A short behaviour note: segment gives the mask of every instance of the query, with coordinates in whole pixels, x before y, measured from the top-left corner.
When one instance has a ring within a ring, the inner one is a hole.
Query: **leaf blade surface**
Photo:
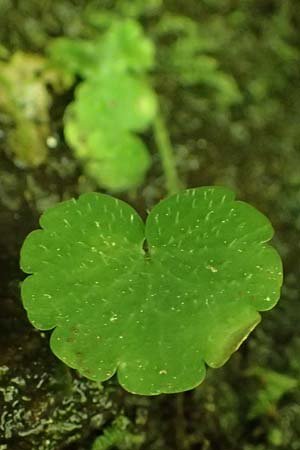
[[[39,329],[55,329],[51,338],[51,348],[58,357],[90,378],[102,381],[109,378],[117,371],[120,383],[131,392],[150,395],[183,391],[197,386],[205,376],[205,363],[212,367],[220,367],[240,345],[260,320],[259,312],[272,308],[277,302],[282,281],[282,270],[280,256],[267,242],[273,236],[273,229],[267,218],[249,205],[235,200],[232,192],[225,188],[209,187],[188,190],[166,199],[155,206],[149,215],[145,226],[136,212],[124,202],[102,194],[91,193],[61,204],[45,213],[40,222],[43,229],[30,234],[22,247],[21,266],[26,273],[35,273],[26,279],[22,287],[23,302],[32,323]],[[148,250],[144,253],[143,244],[146,237]]]

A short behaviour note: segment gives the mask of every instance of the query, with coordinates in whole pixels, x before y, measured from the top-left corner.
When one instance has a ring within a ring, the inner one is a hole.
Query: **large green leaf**
[[[22,298],[30,319],[35,327],[45,330],[55,328],[51,338],[51,347],[55,354],[67,364],[92,379],[101,381],[110,378],[117,370],[119,382],[130,392],[150,395],[183,391],[198,385],[205,376],[205,363],[212,367],[220,367],[238,347],[260,320],[259,312],[272,308],[277,301],[282,280],[281,260],[276,251],[266,243],[273,235],[272,227],[264,216],[248,204],[234,200],[234,193],[224,188],[210,187],[184,191],[161,202],[150,212],[145,226],[136,212],[126,203],[102,194],[90,193],[73,200],[62,203],[44,213],[40,221],[42,229],[31,233],[26,239],[21,252],[21,268],[32,275],[22,284]]]

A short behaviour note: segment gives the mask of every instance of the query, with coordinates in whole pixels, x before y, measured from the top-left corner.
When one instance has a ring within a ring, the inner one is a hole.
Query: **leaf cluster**
[[[75,92],[75,99],[68,107],[65,116],[65,136],[76,157],[81,160],[86,174],[94,179],[99,185],[115,191],[131,188],[140,184],[150,164],[150,157],[144,143],[136,133],[144,131],[152,123],[156,110],[156,97],[147,80],[146,73],[152,67],[154,59],[154,47],[150,40],[145,37],[142,28],[135,20],[114,20],[106,31],[100,38],[93,40],[71,40],[67,38],[59,38],[50,45],[50,58],[58,65],[63,65],[67,71],[82,78]]]

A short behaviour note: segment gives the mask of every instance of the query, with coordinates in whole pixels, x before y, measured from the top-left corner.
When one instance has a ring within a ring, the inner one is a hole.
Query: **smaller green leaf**
[[[149,126],[155,116],[157,104],[156,95],[146,83],[128,74],[116,74],[112,73],[82,83],[76,91],[75,101],[73,105],[72,113],[79,126],[87,133],[92,132],[99,127],[106,130],[110,130],[114,135],[117,131],[143,131]]]
[[[109,187],[113,191],[123,190],[135,187],[142,183],[146,172],[150,165],[150,157],[147,149],[141,139],[134,135],[126,132],[114,136],[99,132],[95,132],[88,138],[87,145],[91,151],[91,155],[97,153],[97,158],[90,160],[85,166],[85,171],[101,185]]]
[[[112,73],[132,73],[141,74],[151,69],[154,63],[154,46],[150,39],[145,36],[142,28],[139,23],[131,19],[121,20],[114,19],[107,31],[93,40],[75,39],[63,37],[51,41],[48,47],[48,53],[53,64],[60,67],[74,75],[79,75],[84,78],[93,77],[97,77],[100,75],[109,75]]]
[[[72,142],[75,154],[83,161],[85,173],[93,179],[100,185],[108,188],[113,191],[118,191],[132,188],[137,186],[143,181],[145,174],[149,167],[151,160],[148,151],[143,142],[140,138],[128,132],[122,132],[114,135],[106,132],[99,129],[92,133],[85,141],[78,136],[76,127],[71,121],[66,125],[65,132],[69,142]]]
[[[128,73],[129,72],[142,73],[151,69],[154,63],[154,46],[151,40],[146,37],[142,28],[137,21],[130,19],[115,21],[97,46],[97,50],[100,57],[101,64],[101,70],[107,73],[116,72]]]
[[[72,39],[64,37],[60,37],[50,42],[47,50],[52,63],[56,66],[61,67],[66,71],[70,72],[73,75],[80,75],[84,78],[94,73],[97,61],[96,47],[94,42],[86,40]]]
[[[142,182],[146,172],[150,165],[150,157],[142,140],[131,132],[144,130],[153,119],[156,112],[156,97],[152,90],[143,82],[134,78],[130,75],[119,74],[108,77],[104,76],[96,80],[83,82],[77,90],[75,102],[70,105],[65,114],[65,137],[77,157],[83,162],[85,172],[99,184],[113,191],[123,190],[137,186]]]

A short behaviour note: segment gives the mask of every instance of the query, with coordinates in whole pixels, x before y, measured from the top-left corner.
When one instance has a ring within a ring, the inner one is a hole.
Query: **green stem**
[[[180,190],[180,184],[176,168],[176,164],[170,139],[167,129],[166,124],[159,110],[153,123],[154,129],[154,135],[157,147],[159,151],[166,180],[166,186],[167,190],[170,195],[175,193]]]

